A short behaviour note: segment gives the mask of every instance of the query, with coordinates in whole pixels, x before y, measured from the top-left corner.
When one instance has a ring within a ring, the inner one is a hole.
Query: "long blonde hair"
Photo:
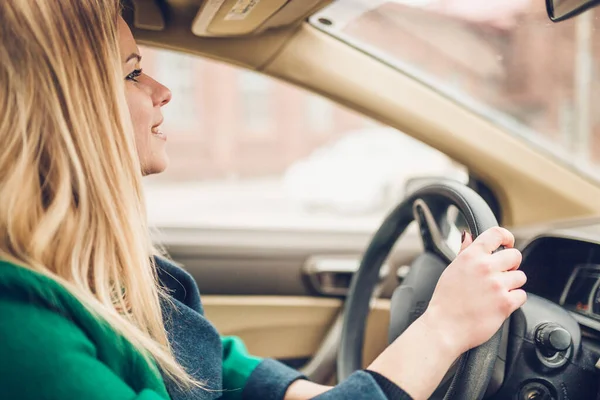
[[[165,296],[158,285],[155,268],[151,259],[154,251],[147,227],[141,181],[141,168],[136,152],[132,127],[124,94],[124,84],[118,47],[117,24],[119,6],[117,0],[1,0],[0,5],[0,257],[50,277],[64,286],[92,311],[107,322],[147,356],[153,357],[165,374],[184,386],[197,384],[176,361],[169,346],[161,313],[160,298]]]

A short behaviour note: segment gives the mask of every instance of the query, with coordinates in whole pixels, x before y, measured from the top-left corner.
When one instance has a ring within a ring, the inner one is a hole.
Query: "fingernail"
[[[465,229],[462,233],[461,239],[461,243],[465,243],[464,242],[466,238],[466,233],[467,233]]]

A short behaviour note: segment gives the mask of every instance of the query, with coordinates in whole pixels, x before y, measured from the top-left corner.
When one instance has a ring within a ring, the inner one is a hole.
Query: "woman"
[[[498,246],[513,247],[514,238],[506,229],[490,229],[473,242],[466,236],[462,252],[444,273],[426,312],[364,371],[359,371],[335,388],[313,384],[278,362],[249,356],[238,339],[220,337],[203,315],[197,288],[188,274],[155,254],[147,229],[141,182],[142,175],[162,172],[166,167],[165,134],[160,131],[161,107],[170,101],[170,91],[141,72],[139,52],[113,0],[5,0],[0,3],[0,397],[4,399],[255,399],[358,398],[381,399],[425,399],[431,394],[453,361],[463,352],[486,341],[515,309],[522,305],[527,297],[521,289],[526,276],[517,269],[522,258],[517,250],[510,249],[491,255]],[[473,289],[464,294],[463,286]]]

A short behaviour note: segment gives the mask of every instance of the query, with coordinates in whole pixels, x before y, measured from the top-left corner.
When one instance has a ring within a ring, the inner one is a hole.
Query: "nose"
[[[151,81],[152,93],[151,95],[154,106],[158,106],[162,107],[171,101],[172,95],[171,91],[165,86],[151,78],[150,77]]]

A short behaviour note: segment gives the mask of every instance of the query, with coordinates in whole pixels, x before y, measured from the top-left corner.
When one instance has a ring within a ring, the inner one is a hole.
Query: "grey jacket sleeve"
[[[301,373],[275,360],[269,359],[264,359],[255,369],[251,374],[244,388],[242,395],[242,400],[283,400],[288,387],[295,381],[299,379],[306,379]]]
[[[413,399],[399,387],[381,375],[371,371],[357,371],[351,375],[344,381],[332,389],[325,393],[316,397],[315,400],[409,400]]]
[[[316,397],[315,400],[411,400],[413,399],[399,387],[385,377],[373,371],[357,371],[344,381],[325,393]],[[266,359],[253,371],[243,391],[242,400],[283,400],[288,387],[295,381],[299,379],[306,379],[303,375],[279,362],[271,359]]]

